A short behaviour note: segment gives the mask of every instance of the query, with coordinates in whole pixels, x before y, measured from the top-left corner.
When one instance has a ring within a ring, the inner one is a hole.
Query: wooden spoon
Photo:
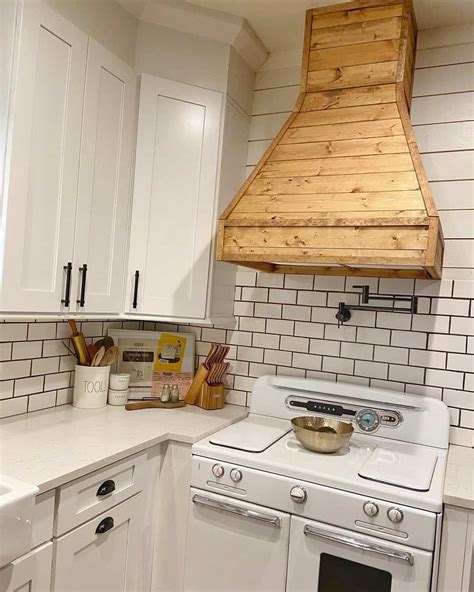
[[[104,346],[101,346],[97,352],[94,356],[92,360],[91,366],[95,367],[99,366],[106,352]]]
[[[100,366],[109,366],[113,364],[118,360],[119,354],[119,349],[118,347],[113,345],[106,351],[105,350],[105,354],[103,357],[100,362]]]

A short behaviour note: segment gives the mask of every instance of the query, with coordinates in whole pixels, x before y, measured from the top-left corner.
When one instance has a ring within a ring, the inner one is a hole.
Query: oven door
[[[321,523],[294,517],[291,518],[290,549],[288,571],[287,592],[368,592],[429,592],[430,588],[432,564],[432,553],[408,547]]]
[[[227,497],[191,488],[186,552],[184,586],[185,592],[285,592],[290,524],[289,514],[251,504]]]

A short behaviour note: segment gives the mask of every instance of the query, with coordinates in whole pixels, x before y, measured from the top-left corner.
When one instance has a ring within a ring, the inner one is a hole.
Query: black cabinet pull
[[[102,534],[110,530],[114,527],[114,521],[112,517],[106,517],[100,522],[95,531],[96,534]]]
[[[140,271],[136,270],[134,276],[134,286],[133,299],[132,306],[135,310],[137,307],[138,290],[139,276],[139,272]]]
[[[66,266],[62,267],[64,268],[62,269],[66,271],[66,279],[65,292],[64,299],[61,300],[61,302],[65,307],[69,307],[70,303],[70,295],[71,281],[72,263],[68,262]]]
[[[83,266],[78,268],[81,273],[82,273],[81,282],[81,289],[80,296],[79,300],[75,301],[79,304],[80,307],[84,307],[85,303],[86,278],[87,274],[87,264],[83,264]]]
[[[112,480],[106,480],[105,482],[101,484],[97,491],[97,496],[103,496],[111,493],[116,490],[115,489],[115,482]]]

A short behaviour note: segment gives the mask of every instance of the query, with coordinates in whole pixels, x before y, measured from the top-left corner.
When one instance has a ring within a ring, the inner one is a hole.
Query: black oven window
[[[391,592],[392,577],[390,573],[367,565],[361,564],[328,554],[322,553],[320,557],[320,561],[319,578],[317,592]]]

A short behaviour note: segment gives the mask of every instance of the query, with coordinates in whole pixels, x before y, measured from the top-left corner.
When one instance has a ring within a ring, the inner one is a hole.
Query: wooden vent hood
[[[409,116],[413,79],[416,39],[416,24],[411,0],[359,0],[307,11],[300,94],[292,113],[220,220],[217,253],[218,259],[270,272],[420,278],[441,278],[444,243],[438,215],[414,138]]]

